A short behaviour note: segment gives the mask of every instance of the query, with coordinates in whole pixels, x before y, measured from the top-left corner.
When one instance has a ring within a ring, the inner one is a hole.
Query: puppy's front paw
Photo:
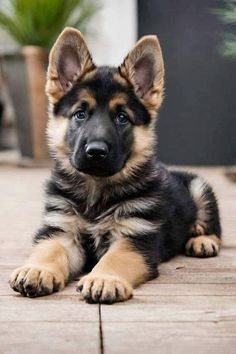
[[[48,295],[56,291],[64,289],[64,278],[61,273],[44,268],[28,266],[27,265],[16,269],[12,274],[9,281],[11,288],[15,291],[20,293],[25,296],[34,297]]]
[[[101,303],[110,304],[116,302],[124,301],[129,299],[132,295],[133,290],[131,285],[124,279],[120,277],[114,275],[104,274],[93,274],[91,273],[85,276],[78,282],[77,291],[80,291],[83,299],[89,303]]]

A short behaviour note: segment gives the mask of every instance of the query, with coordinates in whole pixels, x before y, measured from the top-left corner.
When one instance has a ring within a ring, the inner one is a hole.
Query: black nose
[[[99,142],[99,141],[97,142],[92,142],[86,145],[85,147],[85,151],[88,158],[95,161],[98,161],[106,158],[109,152],[107,144],[103,142]]]

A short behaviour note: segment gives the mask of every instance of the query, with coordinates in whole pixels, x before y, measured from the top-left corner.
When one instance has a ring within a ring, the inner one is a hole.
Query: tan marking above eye
[[[124,111],[126,112],[131,120],[132,121],[134,122],[134,115],[132,110],[127,107],[126,107]]]
[[[73,113],[80,107],[82,102],[87,104],[88,105],[88,109],[91,110],[95,108],[97,103],[95,98],[91,92],[87,89],[82,89],[84,90],[79,91],[78,96],[78,103],[77,101],[75,105],[73,105],[70,111]]]
[[[132,120],[134,117],[134,115],[131,109],[130,109],[126,106],[127,104],[127,98],[125,94],[117,94],[111,98],[108,104],[109,108],[110,111],[115,112],[118,106],[124,106],[124,108],[122,109]]]
[[[123,106],[127,104],[127,96],[126,98],[125,94],[117,94],[113,96],[110,100],[108,104],[110,112],[111,111],[116,111],[114,110],[118,107],[116,106]]]

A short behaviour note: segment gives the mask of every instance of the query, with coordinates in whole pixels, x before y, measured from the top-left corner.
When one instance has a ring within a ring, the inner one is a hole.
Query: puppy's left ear
[[[146,106],[148,110],[152,113],[158,109],[162,101],[162,97],[164,84],[164,64],[160,45],[157,37],[153,35],[149,35],[141,38],[127,56],[119,69],[122,76],[133,85],[136,94]]]
[[[49,57],[49,62],[47,74],[46,92],[50,101],[54,103],[60,99],[80,78],[84,74],[95,69],[92,59],[82,34],[77,30],[73,28],[67,27],[59,36],[52,48]]]

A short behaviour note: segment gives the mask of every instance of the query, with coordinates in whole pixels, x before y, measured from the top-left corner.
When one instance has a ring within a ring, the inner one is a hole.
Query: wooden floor
[[[112,305],[91,305],[81,302],[75,291],[75,283],[66,288],[63,292],[47,297],[34,299],[24,298],[13,292],[7,283],[11,271],[24,262],[31,246],[31,236],[39,225],[43,199],[43,183],[49,171],[43,169],[21,169],[8,166],[0,168],[0,196],[1,200],[0,217],[1,230],[0,235],[0,263],[1,267],[0,278],[0,353],[20,353],[24,354],[51,353],[104,353],[108,354],[139,353],[182,354],[189,353],[226,354],[236,353],[236,186],[225,179],[222,169],[196,169],[213,184],[218,195],[224,230],[224,245],[219,257],[210,259],[196,259],[180,256],[160,266],[160,277],[137,289],[133,299],[128,302]]]

